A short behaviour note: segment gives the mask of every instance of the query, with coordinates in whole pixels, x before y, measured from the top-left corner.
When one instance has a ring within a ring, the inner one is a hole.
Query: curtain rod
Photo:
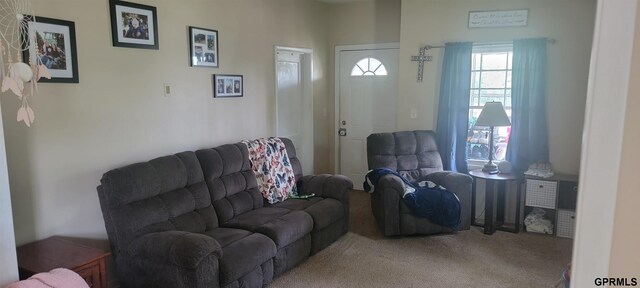
[[[504,42],[492,42],[478,43],[474,43],[475,46],[482,46],[495,45],[508,44],[512,44],[512,42],[508,42],[506,41]],[[445,48],[445,46],[443,45],[425,45],[424,48],[426,50],[434,49]],[[556,40],[552,38],[547,39],[547,41],[548,44],[555,44],[556,42]]]

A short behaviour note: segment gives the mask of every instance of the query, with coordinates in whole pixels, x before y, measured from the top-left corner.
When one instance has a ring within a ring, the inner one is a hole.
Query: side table
[[[72,270],[80,275],[87,283],[91,287],[106,288],[107,284],[106,263],[105,258],[111,253],[97,248],[87,246],[71,240],[65,237],[55,236],[30,243],[17,247],[17,254],[20,277],[20,279],[25,279],[35,274],[43,272],[47,272],[56,268],[66,268]]]
[[[516,233],[519,231],[520,215],[521,180],[523,179],[519,175],[507,174],[492,174],[486,173],[481,170],[473,170],[468,173],[473,177],[472,200],[472,225],[478,225],[475,221],[476,192],[477,180],[481,179],[485,180],[485,210],[484,233],[489,235],[493,234],[496,230],[506,231]],[[504,219],[506,184],[511,181],[517,182],[516,197],[516,209],[515,222],[512,228],[505,226]],[[494,216],[494,204],[496,207]]]

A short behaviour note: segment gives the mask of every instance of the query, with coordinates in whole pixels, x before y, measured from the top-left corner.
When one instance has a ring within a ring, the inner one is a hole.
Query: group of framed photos
[[[38,82],[79,83],[75,29],[75,23],[70,21],[27,15],[23,18],[28,27],[22,34],[25,45],[29,45],[23,51],[24,62],[36,61],[32,64],[47,66],[52,79],[42,79]],[[120,47],[148,49],[159,49],[157,12],[155,7],[129,2],[114,0],[109,0],[113,46]],[[198,67],[219,68],[219,56],[218,31],[189,26],[189,62],[191,67]],[[213,74],[212,79],[214,97],[243,97],[243,75]]]

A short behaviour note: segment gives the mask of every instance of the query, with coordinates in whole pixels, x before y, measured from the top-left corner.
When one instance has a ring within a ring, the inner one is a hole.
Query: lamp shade
[[[492,127],[499,126],[510,126],[511,124],[509,119],[503,106],[501,102],[486,102],[474,126]]]

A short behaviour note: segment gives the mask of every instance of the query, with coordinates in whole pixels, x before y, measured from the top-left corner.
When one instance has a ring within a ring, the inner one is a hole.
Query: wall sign
[[[528,9],[520,9],[518,10],[507,10],[485,11],[473,11],[469,12],[468,28],[507,27],[527,26],[528,20]]]

